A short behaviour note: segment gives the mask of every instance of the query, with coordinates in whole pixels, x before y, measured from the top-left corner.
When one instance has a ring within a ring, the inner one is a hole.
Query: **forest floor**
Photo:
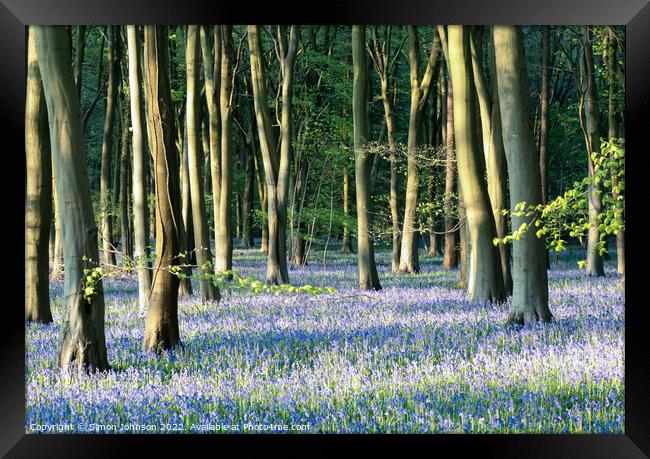
[[[549,284],[550,306],[555,322],[526,328],[504,325],[509,306],[467,302],[465,292],[456,287],[458,271],[443,271],[440,258],[421,257],[422,275],[394,276],[390,271],[390,255],[386,250],[376,253],[383,291],[363,293],[356,290],[356,254],[342,254],[330,245],[324,265],[322,251],[311,253],[308,267],[290,270],[292,284],[333,287],[337,292],[310,296],[302,294],[246,294],[224,291],[220,304],[201,304],[197,297],[179,300],[179,316],[182,350],[158,357],[140,350],[145,322],[138,314],[136,277],[105,280],[107,348],[112,371],[91,375],[64,375],[55,369],[62,311],[62,281],[51,285],[54,325],[27,325],[26,402],[26,431],[41,432],[44,425],[69,425],[60,432],[183,432],[187,433],[242,432],[300,432],[526,432],[560,433],[593,432],[622,433],[624,428],[624,295],[612,262],[607,263],[607,277],[595,279],[578,270],[575,259],[553,261]],[[264,278],[266,257],[255,250],[235,250],[234,267],[242,273]]]

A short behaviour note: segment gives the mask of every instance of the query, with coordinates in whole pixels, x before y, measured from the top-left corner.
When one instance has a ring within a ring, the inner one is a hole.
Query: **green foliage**
[[[310,285],[306,285],[298,287],[286,284],[278,285],[270,285],[262,282],[251,276],[241,276],[237,270],[230,270],[216,274],[212,272],[212,267],[210,263],[206,263],[201,269],[201,275],[208,279],[221,290],[235,291],[240,293],[284,295],[289,294],[298,294],[315,295],[329,293],[335,293],[334,289],[330,287],[315,287]]]
[[[528,217],[531,221],[522,223],[520,227],[502,239],[494,238],[494,244],[508,243],[515,239],[520,239],[532,226],[536,228],[536,237],[544,239],[549,247],[558,252],[566,249],[566,237],[583,238],[594,224],[599,230],[599,241],[595,247],[602,256],[607,252],[607,237],[624,230],[625,182],[624,148],[622,139],[602,139],[600,152],[593,152],[591,156],[594,167],[594,174],[574,183],[573,187],[547,204],[532,205],[522,201],[515,205],[514,211],[504,210],[503,214],[521,217]],[[602,210],[595,222],[590,223],[588,212],[588,200],[590,190],[601,195],[602,201]],[[584,267],[586,262],[578,261],[579,268]]]

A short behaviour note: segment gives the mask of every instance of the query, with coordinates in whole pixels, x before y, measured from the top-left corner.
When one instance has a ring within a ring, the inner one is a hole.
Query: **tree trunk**
[[[79,100],[81,97],[82,75],[84,56],[85,47],[86,31],[86,25],[79,25],[77,29],[77,38],[75,50],[74,63],[74,78],[77,89],[77,93]],[[98,77],[101,78],[101,73]]]
[[[201,169],[202,156],[199,148],[200,134],[199,113],[200,108],[199,99],[198,30],[198,26],[189,25],[187,29],[186,40],[186,88],[187,92],[186,105],[186,122],[187,164],[191,197],[194,244],[196,252],[197,270],[202,301],[219,300],[220,296],[218,289],[213,284],[203,273],[211,270],[212,256],[210,249],[209,233],[207,226],[206,211],[203,196]]]
[[[129,219],[128,208],[129,196],[128,191],[129,153],[129,130],[128,117],[125,110],[120,107],[121,124],[122,130],[121,135],[122,135],[120,156],[119,160],[121,164],[119,179],[120,183],[119,188],[119,206],[120,210],[119,214],[120,222],[121,246],[121,251],[124,259],[131,258],[131,246],[129,230]]]
[[[142,348],[159,351],[172,348],[180,342],[178,319],[178,294],[179,278],[170,271],[179,264],[180,240],[177,224],[181,221],[177,153],[174,141],[175,130],[168,73],[162,70],[167,69],[167,28],[163,26],[144,26],[144,78],[147,107],[147,121],[150,135],[149,142],[154,162],[156,201],[156,250],[157,258],[154,271],[145,331]]]
[[[65,370],[75,361],[80,370],[109,370],[104,331],[104,298],[101,278],[97,281],[92,292],[88,291],[85,281],[84,269],[92,269],[98,265],[97,229],[94,218],[86,170],[80,107],[70,61],[70,57],[65,28],[58,26],[35,26],[39,66],[47,104],[54,173],[59,187],[57,199],[62,228],[65,266],[65,282],[64,286],[65,310],[62,340],[59,357],[59,366]]]
[[[583,78],[586,82],[586,92],[584,100],[585,132],[585,139],[588,156],[588,173],[590,178],[594,176],[594,163],[591,155],[600,153],[599,116],[592,47],[589,26],[583,26],[583,32],[582,41],[584,53],[581,68],[583,72]],[[600,238],[598,217],[602,211],[602,183],[595,184],[591,183],[589,187],[589,202],[588,206],[589,216],[589,225],[587,247],[587,273],[591,276],[604,276],[603,260],[597,247]]]
[[[617,50],[617,39],[612,26],[608,26],[608,41],[607,58],[608,78],[609,82],[608,93],[608,136],[610,142],[619,138],[619,117],[616,105],[617,79],[618,72],[616,56]],[[619,230],[616,234],[617,268],[618,275],[625,275],[625,244],[624,231]],[[612,188],[616,189],[619,185],[619,180],[617,174],[612,174]],[[616,202],[619,193],[613,192],[613,198]]]
[[[222,51],[221,26],[213,26],[213,47],[210,49],[209,30],[204,26],[200,27],[200,39],[204,73],[206,104],[207,103],[209,124],[208,123],[209,139],[210,172],[212,187],[213,213],[213,228],[215,240],[215,254],[218,258],[219,249],[217,237],[221,220],[220,215],[221,201],[220,197],[221,191],[221,132],[222,126],[219,100],[221,88]]]
[[[181,184],[181,210],[182,218],[179,226],[180,242],[180,252],[187,255],[181,257],[182,264],[188,265],[192,264],[192,256],[195,252],[193,224],[191,192],[189,172],[188,152],[187,129],[183,129],[183,133],[179,136],[183,139],[180,148],[181,153],[180,160],[180,167],[179,171]],[[191,281],[192,269],[189,265],[182,270],[188,278],[180,279],[179,292],[179,297],[189,297],[193,295],[193,290]]]
[[[233,68],[232,43],[232,26],[222,26],[222,44],[220,78],[220,109],[221,131],[220,186],[218,220],[215,226],[215,243],[216,247],[215,260],[215,273],[221,273],[232,269],[232,260],[233,240],[231,226],[231,211],[230,207],[232,180],[231,176],[232,160],[232,133],[233,115],[231,103],[234,89],[232,79]]]
[[[291,26],[289,44],[281,58],[282,88],[282,102],[280,130],[280,154],[276,150],[276,140],[271,123],[267,99],[266,81],[262,59],[261,38],[259,34],[259,26],[251,25],[247,27],[250,53],[250,62],[255,110],[267,188],[269,234],[268,239],[268,257],[266,281],[272,284],[282,284],[289,283],[289,279],[286,260],[286,208],[288,196],[292,132],[291,110],[293,93],[293,73],[299,38],[299,26]],[[277,35],[285,35],[282,31]]]
[[[541,204],[542,198],[539,162],[535,146],[533,134],[528,123],[529,105],[528,79],[521,26],[495,26],[493,30],[495,62],[500,110],[503,122],[503,142],[507,159],[510,194],[510,208],[513,213],[517,204],[523,201],[533,206]],[[532,229],[525,232],[523,236],[513,241],[513,295],[508,321],[512,323],[527,324],[534,324],[538,321],[546,322],[553,318],[548,306],[548,284],[544,244]],[[531,217],[513,215],[512,220],[513,228],[519,228],[522,223],[532,224]]]
[[[432,46],[428,61],[427,68],[424,75],[420,76],[419,65],[419,47],[416,26],[408,26],[409,40],[409,52],[408,50],[410,72],[411,94],[407,143],[407,174],[406,195],[400,255],[399,272],[418,273],[420,269],[418,255],[418,237],[416,225],[416,211],[419,186],[418,158],[421,142],[422,118],[433,76],[437,77],[437,66],[440,43],[438,35],[435,29]]]
[[[260,169],[258,162],[257,154],[253,145],[253,157],[256,180],[260,205],[260,210],[262,215],[261,232],[260,252],[264,253],[268,253],[268,220],[267,216],[268,202],[266,193],[268,189],[264,181],[264,177]]]
[[[28,30],[27,63],[27,83],[25,117],[26,181],[25,224],[25,320],[30,322],[48,323],[53,321],[50,307],[48,274],[49,268],[48,241],[50,234],[52,207],[52,169],[47,110],[39,69],[34,27],[30,26]]]
[[[540,98],[540,124],[539,157],[539,163],[541,179],[542,199],[542,204],[546,206],[548,199],[548,142],[550,118],[549,107],[549,88],[551,59],[550,26],[543,26],[542,49],[542,68]],[[547,268],[550,268],[550,257],[547,249],[545,252]]]
[[[292,187],[294,190],[293,204],[294,210],[291,214],[295,214],[296,201],[299,202],[300,211],[298,213],[298,222],[295,228],[296,232],[294,238],[294,242],[292,263],[292,267],[299,266],[306,266],[307,260],[305,249],[305,240],[300,227],[301,223],[300,219],[304,205],[305,196],[307,189],[307,183],[308,165],[304,153],[303,153],[296,158],[298,163],[297,168],[297,175],[295,187]]]
[[[359,285],[362,290],[381,290],[375,260],[373,242],[369,235],[370,221],[370,195],[369,184],[371,164],[371,159],[366,146],[369,132],[368,120],[367,75],[367,63],[365,49],[365,26],[353,25],[352,30],[353,85],[353,114],[354,136],[357,225],[357,241]]]
[[[130,24],[127,28],[130,104],[132,133],[133,171],[132,175],[134,226],[134,245],[138,276],[138,286],[139,314],[144,315],[148,309],[148,299],[151,287],[151,279],[147,261],[149,254],[147,231],[147,197],[146,176],[145,172],[147,164],[143,142],[143,130],[141,92],[140,86],[141,76],[139,64],[140,41],[137,27]]]
[[[56,178],[53,175],[52,180],[52,189],[54,217],[54,251],[52,261],[52,266],[51,279],[57,279],[63,277],[64,273],[63,246],[63,239],[60,218],[60,212],[58,208],[58,203],[56,182]]]
[[[446,87],[446,117],[445,140],[445,194],[444,207],[445,219],[444,223],[445,227],[445,236],[443,268],[450,270],[456,268],[458,263],[458,254],[456,246],[457,234],[464,232],[464,225],[462,231],[458,229],[454,230],[457,222],[453,215],[453,198],[456,188],[456,175],[454,139],[455,135],[453,121],[453,94],[451,80],[448,79]]]
[[[399,181],[397,167],[394,114],[393,110],[392,101],[388,93],[388,82],[381,81],[381,90],[385,121],[386,125],[389,150],[390,172],[390,197],[389,202],[391,214],[392,230],[392,251],[391,266],[392,272],[398,272],[399,268],[401,241],[399,214],[399,200],[398,196],[399,190]]]
[[[111,194],[110,187],[111,164],[113,153],[112,134],[115,116],[115,107],[117,100],[117,94],[119,78],[120,61],[119,38],[118,26],[108,26],[108,82],[101,154],[100,202],[101,208],[101,231],[104,262],[110,265],[116,265],[115,256],[112,245],[112,213],[114,198]]]
[[[483,48],[482,28],[473,27],[471,33],[471,47],[473,74],[479,104],[483,150],[487,169],[487,185],[489,198],[496,229],[497,237],[501,239],[506,236],[507,222],[502,212],[507,206],[506,202],[508,177],[506,160],[501,129],[501,117],[499,107],[499,99],[496,86],[496,70],[494,64],[494,52],[490,45],[490,68],[492,86],[490,94],[488,90],[480,60]],[[505,244],[499,244],[499,250],[503,281],[507,294],[512,293],[512,278],[510,266],[510,254],[509,246]]]
[[[348,171],[344,168],[343,175],[343,212],[345,217],[348,218],[350,214],[349,211],[349,176]],[[350,229],[347,223],[344,223],[343,229],[342,248],[342,253],[351,253],[352,249]]]
[[[254,246],[252,227],[252,213],[255,175],[252,147],[252,141],[246,142],[244,138],[243,143],[243,147],[245,158],[245,170],[246,174],[245,179],[243,200],[242,207],[242,216],[243,220],[242,229],[242,236],[241,243],[242,247],[247,249],[255,247]]]
[[[469,230],[471,248],[469,264],[469,276],[467,288],[470,298],[475,301],[503,301],[506,295],[500,261],[499,249],[493,245],[493,240],[496,236],[496,229],[484,176],[485,172],[485,158],[481,151],[477,130],[476,95],[472,77],[469,26],[448,26],[448,37],[450,72],[453,86],[453,111],[458,170],[466,212],[467,223]]]

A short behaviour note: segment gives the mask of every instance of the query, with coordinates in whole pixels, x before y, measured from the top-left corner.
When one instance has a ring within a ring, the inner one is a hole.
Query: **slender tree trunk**
[[[111,163],[113,154],[112,136],[117,98],[120,65],[119,34],[117,26],[108,26],[108,81],[101,156],[100,200],[101,206],[101,231],[104,262],[113,266],[116,262],[112,244],[112,210],[114,199],[111,195],[110,186]]]
[[[52,207],[52,166],[46,102],[43,90],[39,68],[34,27],[28,26],[27,63],[27,83],[25,117],[26,183],[25,226],[25,321],[32,322],[47,323],[52,322],[49,298],[49,281],[48,277],[49,265],[48,240],[50,235]]]
[[[390,172],[390,197],[389,202],[391,214],[392,230],[392,251],[391,266],[392,272],[398,272],[399,266],[401,243],[401,239],[399,215],[399,200],[398,196],[399,190],[399,181],[397,167],[394,113],[392,101],[388,93],[388,82],[381,81],[381,90],[385,121],[386,125],[389,150]]]
[[[446,88],[446,117],[445,140],[445,193],[444,208],[445,218],[444,222],[445,228],[445,236],[443,268],[448,270],[456,268],[458,263],[458,253],[456,248],[457,234],[464,234],[464,225],[462,231],[458,229],[454,230],[457,222],[453,215],[453,198],[456,188],[456,175],[454,139],[455,135],[453,121],[453,93],[450,79],[448,79],[446,84],[441,85]]]
[[[467,224],[469,228],[471,249],[469,264],[469,276],[467,288],[470,298],[475,301],[503,301],[506,295],[501,267],[499,249],[493,245],[493,240],[496,236],[496,229],[484,176],[485,166],[485,159],[480,147],[476,122],[476,95],[473,83],[470,50],[470,31],[468,26],[448,26],[448,37],[450,72],[453,86],[453,110],[456,148],[459,178],[466,211]]]
[[[74,60],[74,76],[75,82],[77,89],[77,93],[79,100],[81,97],[81,90],[82,82],[83,66],[85,46],[86,36],[86,25],[78,25],[78,30]],[[101,80],[101,73],[99,77]]]
[[[268,253],[268,221],[267,212],[268,208],[267,191],[268,188],[265,183],[263,175],[259,166],[256,152],[253,146],[253,157],[256,180],[260,205],[260,210],[262,215],[261,232],[260,252],[264,253]]]
[[[619,117],[616,106],[617,78],[618,72],[616,55],[617,51],[617,39],[612,26],[608,26],[608,41],[607,58],[608,78],[609,82],[608,93],[608,133],[609,141],[619,138]],[[625,244],[624,231],[619,230],[616,234],[617,268],[618,275],[625,275]],[[615,189],[619,186],[619,180],[617,174],[612,174],[612,188]],[[613,192],[613,197],[615,201],[618,199],[618,193]]]
[[[582,41],[584,53],[582,63],[583,78],[586,83],[586,91],[584,103],[585,129],[586,133],[585,138],[588,156],[588,172],[590,178],[594,176],[594,163],[591,155],[600,153],[600,139],[599,112],[597,100],[597,95],[591,38],[588,26],[583,26],[583,34]],[[600,238],[598,217],[602,211],[602,183],[595,184],[591,183],[589,187],[589,202],[588,206],[589,216],[589,224],[587,250],[587,273],[591,276],[604,276],[603,260],[597,247]]]
[[[136,26],[128,25],[127,29],[130,101],[132,136],[133,170],[132,176],[134,225],[134,236],[135,256],[138,268],[138,286],[139,314],[144,315],[148,308],[148,299],[151,286],[151,279],[147,261],[149,254],[147,231],[147,193],[145,169],[147,164],[143,142],[143,132],[142,109],[140,81],[141,77],[139,64],[140,40]]]
[[[215,226],[215,243],[216,247],[215,260],[215,273],[221,273],[232,269],[232,260],[233,240],[231,226],[231,211],[230,207],[232,180],[231,174],[232,164],[232,136],[233,114],[232,108],[233,86],[232,26],[222,26],[222,36],[220,100],[221,142],[220,186],[218,222]]]
[[[349,210],[349,176],[348,171],[344,168],[343,175],[343,212],[345,217],[348,218],[350,213]],[[352,249],[350,229],[346,222],[344,224],[343,229],[342,252],[347,253],[351,253]]]
[[[129,229],[129,219],[128,208],[129,196],[128,191],[129,153],[129,128],[128,117],[125,110],[120,107],[120,111],[122,132],[121,148],[119,161],[121,162],[119,181],[120,181],[119,190],[119,206],[120,210],[119,215],[120,220],[121,246],[122,255],[125,259],[131,256],[130,247],[131,247]]]
[[[93,292],[89,292],[84,284],[85,277],[84,270],[94,268],[98,263],[97,228],[94,219],[86,170],[80,107],[70,61],[70,55],[65,28],[58,26],[35,26],[39,66],[47,104],[54,174],[60,187],[57,196],[64,240],[65,280],[64,288],[65,308],[62,339],[59,357],[59,367],[67,369],[73,361],[77,363],[78,368],[104,370],[109,368],[104,333],[104,298],[101,278],[96,282]]]
[[[367,62],[365,50],[365,26],[355,25],[352,28],[352,51],[354,75],[353,80],[353,113],[354,135],[357,224],[357,242],[359,281],[359,285],[362,290],[380,290],[381,287],[375,262],[373,242],[369,234],[370,222],[370,193],[369,186],[371,159],[366,146],[369,132],[368,120],[367,75]]]
[[[56,181],[56,179],[53,175],[52,182],[52,189],[54,216],[54,252],[52,262],[52,266],[51,279],[57,279],[62,277],[64,273],[63,246],[63,239],[60,218],[60,212],[58,208],[58,204]]]
[[[433,77],[438,75],[437,68],[438,56],[440,48],[440,41],[437,33],[434,28],[434,37],[425,75],[420,76],[419,65],[419,47],[416,26],[408,26],[409,40],[409,52],[408,50],[410,72],[411,94],[407,143],[407,172],[406,195],[400,255],[399,272],[418,273],[420,269],[418,255],[418,237],[416,225],[416,211],[419,186],[418,157],[422,143],[421,134],[423,119],[423,114]]]
[[[308,163],[303,153],[297,157],[298,166],[297,167],[297,175],[295,187],[291,187],[296,191],[294,191],[293,204],[294,210],[291,214],[295,214],[296,201],[300,201],[300,211],[301,211],[304,205],[305,196],[307,189],[307,185]],[[305,266],[307,263],[307,259],[305,249],[305,240],[303,235],[300,231],[300,216],[301,212],[297,213],[299,214],[298,222],[295,228],[296,229],[296,233],[294,237],[294,243],[292,263],[292,267],[299,266]],[[291,227],[294,227],[292,222]]]
[[[271,123],[267,100],[266,81],[262,60],[261,39],[258,26],[252,25],[247,27],[250,53],[250,61],[255,110],[267,188],[269,234],[268,239],[268,258],[266,279],[268,283],[281,284],[289,282],[286,258],[286,217],[290,170],[292,130],[291,110],[293,93],[293,73],[299,38],[299,30],[297,26],[291,26],[289,43],[281,57],[282,83],[282,101],[280,135],[280,153],[278,158],[275,137]],[[280,38],[284,42],[283,32],[279,32]]]
[[[182,142],[180,146],[181,155],[179,172],[181,185],[181,210],[182,218],[179,226],[180,242],[180,252],[187,255],[181,257],[182,263],[188,265],[192,263],[192,255],[194,252],[194,243],[193,218],[188,156],[187,128],[185,128],[181,136]],[[183,272],[189,278],[180,279],[179,292],[179,297],[189,297],[193,295],[193,290],[191,281],[192,267],[186,266]]]
[[[510,194],[510,208],[513,213],[517,204],[524,201],[533,206],[542,203],[540,169],[533,135],[528,123],[529,105],[528,79],[524,49],[523,34],[521,28],[516,26],[495,26],[493,30],[496,75],[500,108],[503,121],[503,142],[507,158]],[[529,230],[522,237],[513,240],[513,295],[508,322],[523,324],[533,324],[539,321],[545,322],[553,318],[548,306],[548,285],[544,243],[536,235],[533,230]],[[512,215],[513,228],[519,228],[523,222],[531,224],[532,217]]]
[[[213,26],[213,47],[210,47],[210,35],[208,27],[200,26],[200,39],[204,74],[206,102],[208,110],[208,124],[210,151],[209,149],[210,163],[210,171],[212,187],[213,213],[213,228],[215,239],[215,254],[218,258],[219,250],[217,236],[221,219],[220,215],[221,201],[221,145],[222,141],[221,136],[222,123],[219,101],[221,89],[222,49],[221,26]]]
[[[201,297],[201,301],[220,300],[219,291],[203,273],[211,270],[212,256],[210,249],[209,233],[207,226],[206,211],[203,196],[201,169],[202,156],[199,150],[200,133],[199,114],[199,78],[198,49],[199,37],[198,26],[189,25],[187,29],[185,59],[186,57],[186,86],[187,90],[186,109],[186,122],[187,164],[189,179],[192,210],[193,232]]]
[[[506,160],[501,129],[501,117],[499,107],[499,99],[496,84],[493,47],[490,45],[490,60],[492,89],[489,93],[480,59],[483,47],[482,28],[473,27],[471,33],[471,49],[474,80],[479,105],[483,151],[485,156],[487,171],[487,185],[489,198],[496,229],[497,237],[501,239],[506,236],[507,226],[507,221],[502,211],[508,207],[506,202],[508,181]],[[499,244],[501,266],[504,285],[508,295],[512,291],[512,278],[510,266],[510,251],[508,245]]]
[[[243,217],[241,246],[244,248],[248,249],[254,247],[254,243],[252,229],[252,214],[255,174],[252,149],[252,141],[246,142],[244,139],[243,146],[245,157],[245,170],[246,174],[245,179],[242,211]]]
[[[546,206],[548,199],[548,144],[550,117],[549,108],[549,93],[551,53],[550,26],[543,26],[542,49],[542,68],[540,98],[540,124],[539,157],[539,164],[541,177],[542,199],[542,204]],[[544,250],[547,263],[547,269],[550,268],[550,259],[548,250]]]
[[[178,225],[181,220],[177,153],[174,141],[175,132],[169,78],[167,72],[162,70],[167,68],[168,48],[167,28],[163,26],[144,26],[144,78],[147,107],[147,121],[150,135],[149,142],[154,162],[156,199],[156,250],[157,258],[154,271],[145,331],[142,348],[159,351],[172,348],[180,342],[178,319],[178,294],[179,278],[170,271],[179,264],[180,241]]]

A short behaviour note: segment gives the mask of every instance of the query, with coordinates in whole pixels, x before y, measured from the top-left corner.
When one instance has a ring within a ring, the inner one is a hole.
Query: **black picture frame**
[[[113,457],[134,452],[134,443],[150,448],[164,448],[170,454],[178,446],[187,453],[190,444],[211,442],[220,451],[223,445],[237,446],[239,455],[251,446],[286,446],[287,440],[304,444],[316,440],[321,448],[334,444],[354,452],[378,442],[383,448],[397,446],[403,451],[412,451],[416,445],[434,453],[460,455],[474,451],[488,457],[550,457],[627,458],[650,456],[650,370],[647,348],[647,302],[641,290],[647,282],[644,268],[650,255],[648,240],[650,225],[645,216],[649,194],[645,187],[650,164],[644,133],[650,128],[650,0],[627,0],[620,2],[609,0],[461,0],[393,2],[385,0],[347,2],[335,0],[300,8],[289,3],[269,2],[262,3],[153,0],[134,1],[64,0],[0,0],[0,120],[5,166],[2,170],[2,200],[3,216],[0,220],[0,240],[4,241],[3,286],[2,315],[4,319],[0,357],[0,454],[10,457]],[[626,26],[626,132],[627,168],[626,251],[625,406],[625,435],[414,435],[386,436],[369,435],[283,436],[194,435],[184,436],[26,435],[25,430],[25,334],[22,308],[23,280],[24,195],[15,191],[24,188],[25,166],[24,150],[25,24],[131,24],[248,24],[252,23],[347,24],[605,24]]]

